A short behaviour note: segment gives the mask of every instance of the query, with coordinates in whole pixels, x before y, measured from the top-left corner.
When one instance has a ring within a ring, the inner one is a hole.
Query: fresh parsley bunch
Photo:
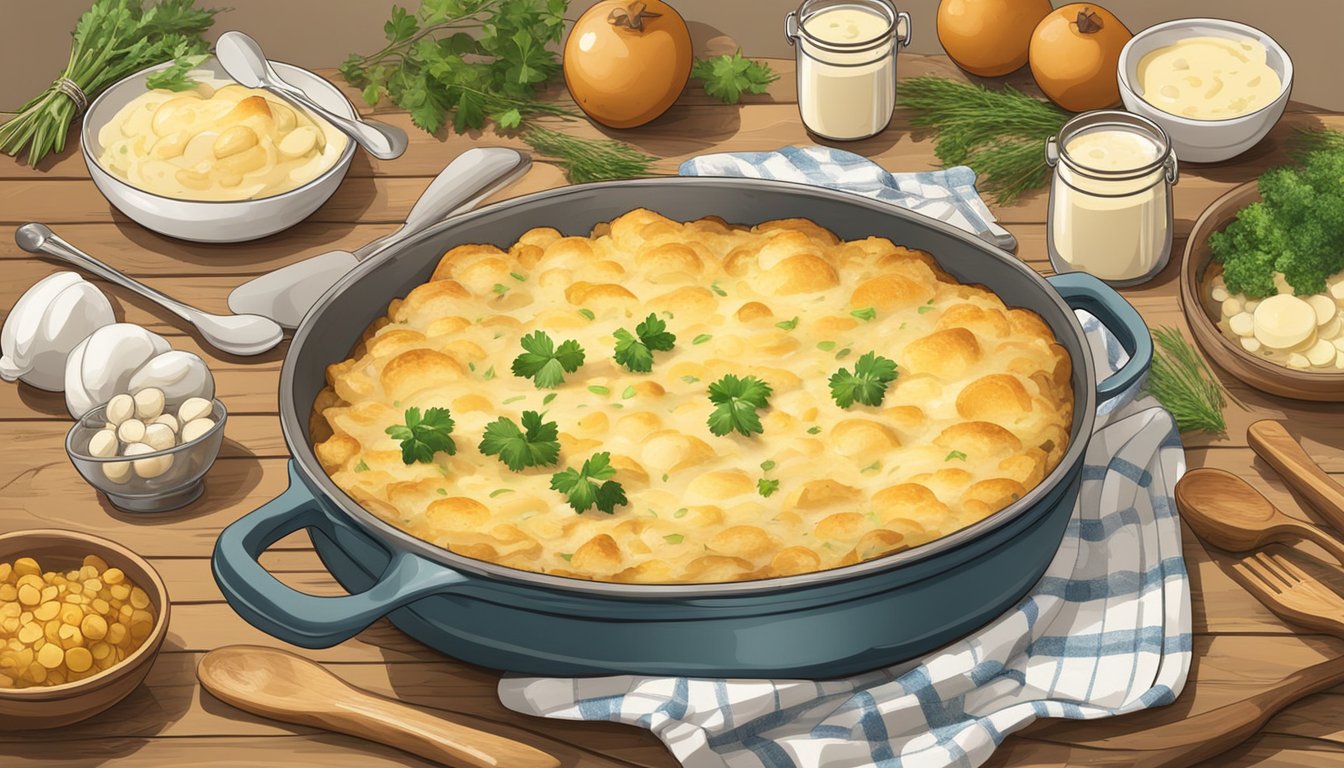
[[[622,485],[613,479],[617,471],[610,464],[610,453],[601,451],[585,461],[580,469],[568,468],[552,476],[551,488],[565,495],[570,506],[579,514],[594,506],[600,511],[614,515],[615,507],[628,504]]]
[[[557,464],[560,447],[557,422],[545,422],[542,415],[534,411],[524,411],[521,416],[522,429],[510,419],[502,416],[486,426],[479,450],[485,455],[496,456],[515,473],[525,468]]]
[[[675,346],[676,336],[666,330],[666,323],[651,312],[645,320],[636,326],[636,333],[632,334],[623,327],[614,332],[616,342],[613,358],[619,364],[634,372],[651,372],[653,360],[652,351],[670,351]]]
[[[707,421],[710,431],[717,436],[723,436],[735,431],[745,436],[762,433],[763,429],[757,410],[768,407],[769,398],[773,392],[769,384],[753,376],[740,377],[727,373],[719,380],[711,384],[708,389],[709,400],[716,406]]]
[[[584,364],[585,352],[577,341],[571,339],[563,342],[557,347],[551,338],[543,331],[538,330],[522,338],[520,344],[524,350],[512,363],[511,370],[516,376],[532,379],[537,388],[555,388],[564,382],[564,373],[572,373]]]
[[[142,0],[98,0],[78,19],[68,62],[60,78],[72,81],[91,101],[109,85],[147,67],[167,61],[175,61],[173,67],[148,79],[148,87],[184,90],[193,86],[184,75],[203,59],[209,47],[201,35],[211,27],[217,10],[196,8],[194,0],[163,0],[146,8]],[[34,166],[52,151],[63,151],[70,122],[76,118],[75,102],[54,83],[22,106],[0,128],[0,150],[12,157],[27,149],[29,166]]]
[[[855,402],[870,406],[877,406],[881,404],[889,384],[898,377],[897,364],[893,361],[871,351],[861,356],[856,362],[852,373],[848,368],[841,368],[828,379],[833,400],[842,408],[850,408]]]
[[[696,59],[693,64],[690,77],[700,81],[707,94],[725,103],[732,104],[738,103],[744,93],[760,94],[765,92],[769,84],[777,80],[780,76],[766,64],[746,59],[739,50],[731,54],[726,54],[706,59]]]
[[[422,412],[419,407],[411,407],[404,411],[404,423],[387,427],[385,432],[394,439],[400,441],[403,462],[408,465],[415,463],[432,463],[435,453],[442,452],[453,455],[457,452],[455,442],[450,435],[454,428],[454,422],[447,408],[435,407]]]

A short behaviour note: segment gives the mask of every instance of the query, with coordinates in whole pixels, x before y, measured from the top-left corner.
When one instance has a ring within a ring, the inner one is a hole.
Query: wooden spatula
[[[1302,494],[1333,528],[1344,533],[1344,488],[1321,468],[1281,423],[1271,420],[1260,420],[1248,427],[1247,441],[1256,454],[1276,470],[1290,487]]]
[[[1290,517],[1281,511],[1243,479],[1225,471],[1209,468],[1197,468],[1186,473],[1176,485],[1175,498],[1183,520],[1204,540],[1220,548],[1235,552],[1243,552],[1258,548],[1270,543],[1300,538],[1312,541],[1328,551],[1344,565],[1344,543],[1315,525]]]
[[[277,649],[255,646],[235,645],[208,652],[198,664],[197,675],[202,685],[214,696],[238,708],[265,717],[356,736],[399,749],[447,765],[474,768],[558,768],[560,761],[555,757],[522,743],[454,722],[439,715],[353,686],[306,658]]]

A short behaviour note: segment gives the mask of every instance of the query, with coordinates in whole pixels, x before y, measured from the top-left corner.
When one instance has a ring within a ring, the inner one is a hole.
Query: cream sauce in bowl
[[[1282,80],[1268,62],[1268,52],[1264,43],[1247,38],[1198,36],[1186,38],[1147,53],[1139,62],[1137,72],[1141,98],[1153,107],[1172,114],[1196,120],[1224,120],[1252,113],[1273,103],[1282,92]]]

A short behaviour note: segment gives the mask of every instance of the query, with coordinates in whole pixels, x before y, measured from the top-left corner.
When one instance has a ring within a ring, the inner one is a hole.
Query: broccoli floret
[[[1308,154],[1301,168],[1283,168],[1266,172],[1258,182],[1263,201],[1249,206],[1238,214],[1237,219],[1222,231],[1211,236],[1210,246],[1216,259],[1224,265],[1224,278],[1229,289],[1258,299],[1276,293],[1273,277],[1275,271],[1282,272],[1288,284],[1300,295],[1322,292],[1328,277],[1344,269],[1344,151],[1325,150]]]

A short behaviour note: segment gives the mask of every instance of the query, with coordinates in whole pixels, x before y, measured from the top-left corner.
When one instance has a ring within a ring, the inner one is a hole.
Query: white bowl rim
[[[1291,94],[1294,72],[1294,64],[1288,52],[1269,34],[1255,27],[1231,20],[1212,17],[1192,17],[1159,23],[1146,28],[1133,36],[1122,49],[1117,68],[1118,82],[1123,89],[1165,118],[1184,126],[1195,127],[1244,121],[1276,108],[1280,101]],[[1131,84],[1127,75],[1127,63],[1133,54],[1136,43],[1153,33],[1183,26],[1192,26],[1198,24],[1217,27],[1230,31],[1242,33],[1271,47],[1280,55],[1284,63],[1280,94],[1275,99],[1255,111],[1233,117],[1214,119],[1194,119],[1168,112],[1147,101]]]
[[[145,190],[126,181],[102,166],[92,152],[89,143],[90,130],[89,119],[101,101],[114,91],[125,86],[131,80],[172,66],[173,62],[169,61],[148,67],[131,74],[107,87],[86,109],[81,120],[80,147],[85,159],[113,182],[138,193],[155,199],[194,205],[223,206],[260,203],[264,201],[278,200],[310,190],[336,173],[347,169],[355,150],[355,141],[347,136],[346,147],[333,165],[325,171],[302,185],[276,194],[258,198],[249,198],[238,200],[199,200],[170,197]],[[347,117],[358,118],[358,111],[341,90],[329,81],[304,67],[277,60],[270,60],[272,64],[303,72],[323,83],[342,101],[349,111]],[[217,60],[213,53],[191,70],[197,70],[209,62]]]

